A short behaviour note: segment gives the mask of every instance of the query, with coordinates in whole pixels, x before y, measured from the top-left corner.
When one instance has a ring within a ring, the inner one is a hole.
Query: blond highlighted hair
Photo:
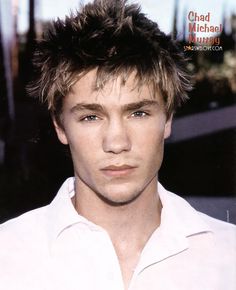
[[[153,93],[157,92],[161,94],[164,100],[168,118],[187,98],[187,91],[191,90],[190,76],[186,69],[187,62],[182,52],[170,37],[161,32],[157,24],[146,17],[141,11],[139,6],[135,4],[130,4],[125,0],[96,0],[93,2],[81,7],[80,10],[62,20],[59,19],[53,22],[38,45],[33,60],[36,73],[35,79],[29,86],[30,95],[40,98],[43,102],[47,102],[49,109],[55,117],[59,119],[63,104],[63,100],[66,96],[75,82],[83,75],[96,68],[97,74],[96,85],[94,89],[102,89],[106,82],[121,75],[124,85],[127,78],[134,71],[138,86],[146,84],[153,88]]]

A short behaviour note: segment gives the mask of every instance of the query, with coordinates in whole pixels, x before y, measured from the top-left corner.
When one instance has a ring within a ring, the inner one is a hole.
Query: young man
[[[37,81],[31,86],[31,94],[39,96],[48,103],[59,140],[70,147],[75,177],[67,179],[51,204],[23,215],[2,225],[0,229],[0,289],[9,290],[76,290],[142,290],[171,289],[233,290],[236,284],[235,247],[236,231],[234,226],[214,219],[195,211],[186,201],[164,189],[158,182],[158,172],[162,163],[164,140],[170,135],[172,116],[176,108],[186,97],[186,91],[190,89],[189,77],[185,69],[186,61],[174,43],[160,31],[157,25],[144,16],[136,5],[131,5],[122,0],[99,0],[82,8],[76,15],[54,22],[51,28],[39,45],[34,60],[38,73]]]

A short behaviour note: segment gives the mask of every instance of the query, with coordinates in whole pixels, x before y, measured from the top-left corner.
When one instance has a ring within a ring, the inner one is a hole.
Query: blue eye
[[[131,116],[135,117],[140,118],[144,117],[148,115],[146,112],[142,111],[137,111],[131,114],[133,115]]]
[[[98,120],[98,117],[95,115],[89,115],[84,117],[80,120],[83,121],[85,121],[90,122]]]

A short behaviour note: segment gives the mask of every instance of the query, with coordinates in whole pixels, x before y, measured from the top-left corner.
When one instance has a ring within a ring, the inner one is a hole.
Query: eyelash
[[[131,116],[133,116],[137,118],[142,118],[150,115],[147,113],[147,112],[139,110],[140,111],[136,111],[131,114]]]
[[[81,121],[84,122],[82,121],[88,122],[92,122],[97,120],[99,118],[95,115],[87,115],[83,117],[79,120]]]
[[[83,122],[93,122],[99,119],[99,117],[97,115],[93,114],[89,115],[87,115],[81,118],[80,121]],[[138,111],[136,111],[131,114],[131,117],[139,118],[143,118],[150,115],[150,114],[144,111],[140,110]]]

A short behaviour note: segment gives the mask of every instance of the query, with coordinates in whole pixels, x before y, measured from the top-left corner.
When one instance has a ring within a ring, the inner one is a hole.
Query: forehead
[[[108,104],[111,102],[118,101],[121,103],[128,103],[142,100],[143,99],[157,99],[161,104],[162,100],[160,95],[151,83],[149,84],[140,84],[139,80],[137,79],[135,71],[125,76],[124,74],[116,76],[108,76],[108,81],[105,76],[104,78],[106,81],[101,81],[98,76],[97,72],[98,71],[94,69],[83,75],[79,79],[71,88],[70,92],[68,96],[70,100],[74,100],[78,102],[85,102],[89,103],[95,101],[101,103]]]

